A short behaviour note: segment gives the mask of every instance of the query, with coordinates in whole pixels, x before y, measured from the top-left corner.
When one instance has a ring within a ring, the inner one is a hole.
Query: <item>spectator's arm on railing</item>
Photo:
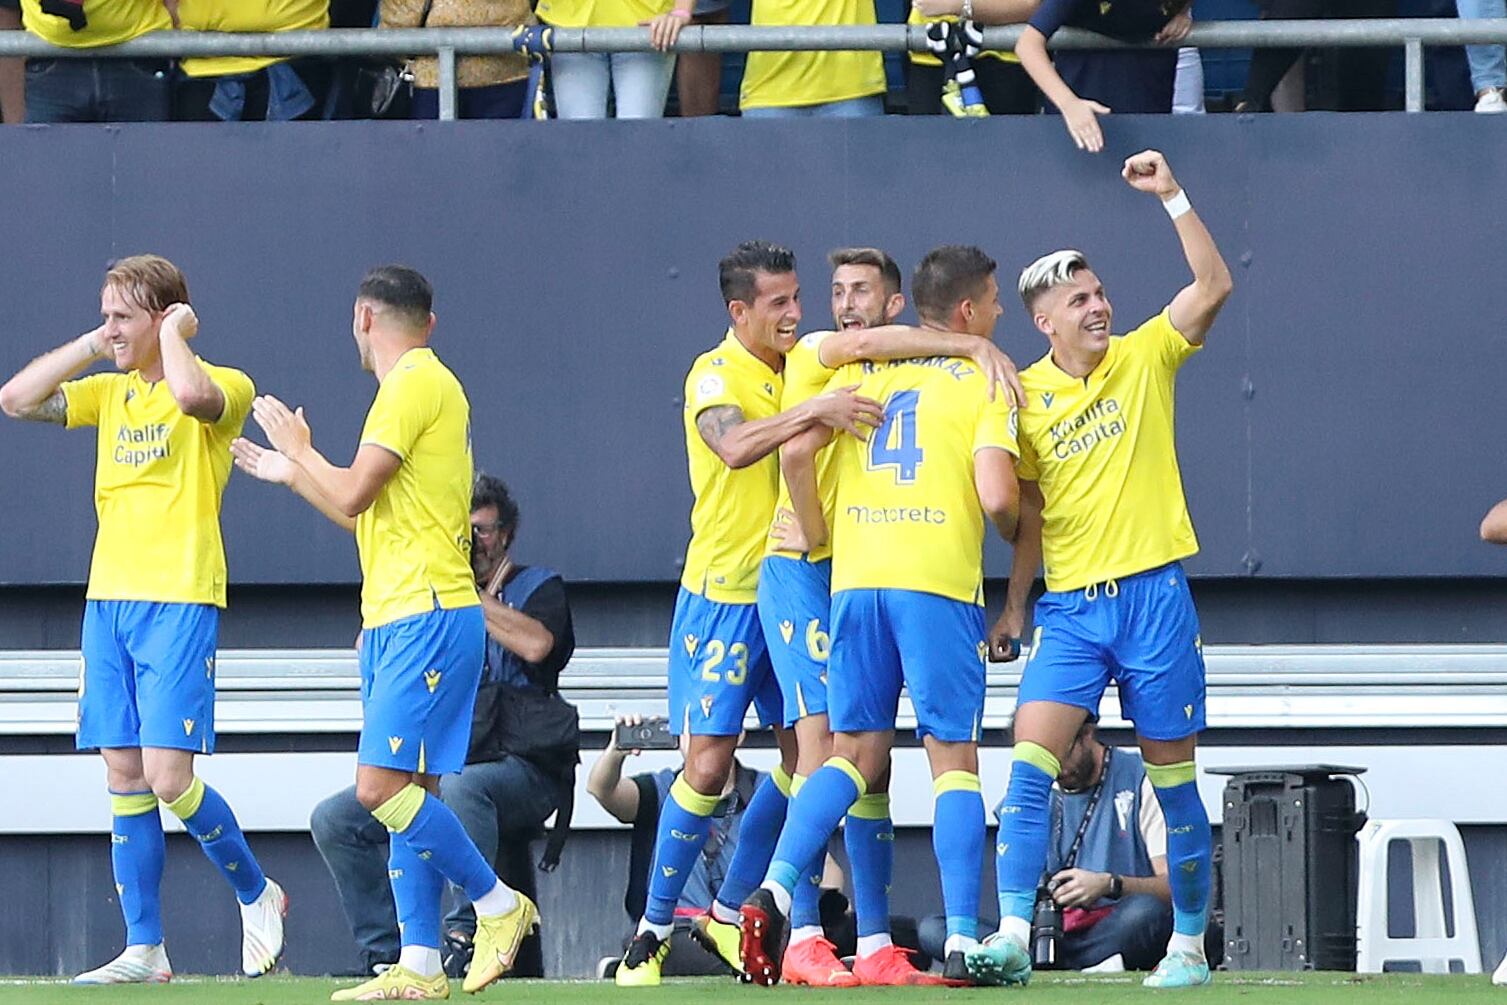
[[[1022,66],[1037,86],[1059,111],[1076,146],[1081,150],[1096,153],[1103,149],[1103,136],[1096,119],[1097,114],[1108,114],[1111,110],[1100,103],[1079,98],[1058,74],[1046,47],[1047,37],[1061,25],[1053,16],[1049,32],[1038,26],[1039,19],[1054,14],[1053,7],[1060,5],[1060,0],[1048,0],[1024,29],[1015,50]]]
[[[975,0],[972,4],[972,19],[980,25],[1001,25],[1021,23],[1030,19],[1041,6],[1041,0]],[[932,18],[961,15],[963,10],[963,0],[913,0],[912,6],[925,17]]]
[[[0,119],[6,124],[19,124],[25,121],[24,95],[25,91],[25,58],[0,58]],[[22,30],[21,12],[8,8],[0,8],[0,30]]]

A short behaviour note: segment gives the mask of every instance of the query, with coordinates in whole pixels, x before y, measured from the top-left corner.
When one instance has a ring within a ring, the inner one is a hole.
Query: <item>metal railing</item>
[[[428,28],[383,30],[343,29],[250,34],[176,31],[157,32],[117,46],[92,48],[59,48],[22,32],[0,32],[0,57],[63,58],[95,57],[174,58],[189,56],[392,56],[432,55],[438,57],[440,119],[456,117],[456,56],[513,53],[526,45],[537,50],[545,33],[542,28],[521,36],[507,28]],[[1267,20],[1200,23],[1179,44],[1164,47],[1243,48],[1326,46],[1351,47],[1403,46],[1405,57],[1405,108],[1420,113],[1424,106],[1424,46],[1507,43],[1507,19],[1378,19],[1374,20]],[[691,26],[682,31],[674,48],[677,52],[814,51],[830,50],[925,51],[925,26],[888,24],[867,26]],[[548,29],[550,50],[562,52],[650,51],[649,31],[642,28]],[[1155,44],[1127,44],[1079,29],[1062,29],[1049,40],[1055,49],[1156,48]],[[1012,50],[1022,31],[1021,25],[985,28],[984,45],[993,50]]]

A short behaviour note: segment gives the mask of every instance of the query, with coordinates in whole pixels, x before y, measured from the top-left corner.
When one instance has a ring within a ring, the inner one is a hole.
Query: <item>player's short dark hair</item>
[[[997,269],[996,262],[976,246],[947,245],[933,249],[921,260],[912,277],[912,296],[918,316],[933,323],[945,322],[953,310],[962,300],[982,296],[988,279]]]
[[[499,529],[510,543],[514,538],[520,518],[519,509],[504,482],[497,478],[484,473],[477,473],[473,484],[471,510],[473,512],[489,506],[497,508]]]
[[[902,292],[902,275],[896,262],[883,250],[870,247],[850,247],[834,250],[829,255],[829,263],[834,270],[845,265],[861,265],[875,267],[880,271],[886,294],[891,296]]]
[[[735,300],[752,303],[757,291],[756,278],[759,273],[775,275],[793,273],[797,267],[794,253],[787,248],[764,241],[748,241],[740,244],[719,263],[719,282],[724,302],[729,304]]]
[[[383,265],[370,270],[362,280],[358,292],[358,299],[371,301],[391,311],[414,327],[421,328],[427,325],[433,302],[433,289],[428,280],[416,270],[402,265]]]

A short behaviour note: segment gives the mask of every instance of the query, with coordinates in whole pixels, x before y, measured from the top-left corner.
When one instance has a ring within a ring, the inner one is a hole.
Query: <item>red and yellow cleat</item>
[[[820,936],[814,936],[791,945],[786,950],[783,961],[783,978],[786,983],[818,987],[858,987],[861,981],[841,963],[835,954],[834,944]]]

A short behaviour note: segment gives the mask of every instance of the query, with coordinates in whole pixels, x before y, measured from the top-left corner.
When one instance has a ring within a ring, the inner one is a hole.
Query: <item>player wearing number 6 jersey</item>
[[[835,752],[795,798],[764,883],[742,906],[742,955],[746,973],[759,984],[779,982],[793,887],[801,869],[822,846],[841,819],[886,772],[901,687],[908,685],[932,768],[937,799],[935,830],[949,924],[949,977],[962,978],[962,954],[973,938],[984,830],[976,747],[984,695],[984,638],[981,552],[986,514],[1008,540],[1015,534],[1016,502],[1014,417],[1004,397],[991,398],[988,377],[968,358],[941,356],[852,364],[838,371],[828,387],[858,383],[860,392],[885,401],[885,423],[867,440],[842,436],[833,446],[837,488],[832,521],[832,625],[827,698]],[[944,247],[931,252],[917,269],[912,292],[924,326],[988,338],[1000,313],[994,262],[976,248]]]
[[[759,564],[778,489],[778,446],[816,423],[857,431],[859,423],[878,424],[879,403],[856,397],[850,389],[837,389],[782,412],[780,406],[785,353],[794,345],[801,314],[793,253],[765,242],[746,242],[720,263],[719,280],[732,324],[721,344],[697,358],[686,379],[683,423],[693,495],[692,530],[670,633],[669,701],[672,730],[691,734],[685,764],[661,810],[644,916],[615,976],[619,986],[658,985],[669,944],[674,908],[708,833],[709,818],[720,799],[747,709],[754,703],[762,723],[776,726],[782,754],[781,776],[786,790],[795,765],[794,739],[782,727],[782,707],[755,608]],[[759,808],[751,803],[740,829],[740,843],[757,840]],[[784,814],[780,792],[773,810]]]

